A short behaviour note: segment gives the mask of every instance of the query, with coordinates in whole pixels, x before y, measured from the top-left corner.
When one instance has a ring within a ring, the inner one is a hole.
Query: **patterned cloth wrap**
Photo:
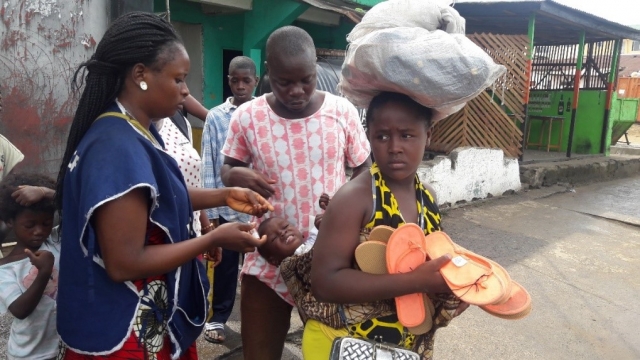
[[[313,249],[307,253],[299,256],[289,257],[282,262],[280,269],[283,278],[295,302],[302,320],[314,319],[335,329],[346,328],[352,333],[366,337],[380,327],[394,328],[398,322],[393,299],[359,304],[340,304],[320,302],[312,294],[310,277]],[[454,316],[460,300],[451,294],[428,294],[436,309],[432,329],[425,334],[418,336],[409,333],[405,327],[402,331],[400,344],[420,354],[423,359],[432,359],[435,333],[437,329],[447,326]],[[371,168],[373,197],[375,213],[368,224],[361,231],[361,241],[366,240],[371,229],[382,224],[396,228],[404,223],[396,200],[382,177],[378,166],[374,163]],[[441,230],[441,215],[432,195],[424,186],[416,175],[415,183],[419,214],[425,234]],[[339,312],[341,305],[347,322],[342,321]]]

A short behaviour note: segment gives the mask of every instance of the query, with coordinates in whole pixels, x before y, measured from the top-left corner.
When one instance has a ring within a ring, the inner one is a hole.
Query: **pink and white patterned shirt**
[[[298,119],[288,119],[278,116],[267,103],[266,96],[262,96],[239,107],[232,116],[226,142],[221,152],[224,155],[251,165],[256,170],[276,182],[273,186],[277,191],[269,200],[276,210],[267,214],[261,219],[254,219],[257,223],[272,216],[281,216],[298,227],[306,240],[313,225],[309,216],[321,212],[318,202],[322,192],[332,196],[346,181],[345,164],[354,168],[365,162],[370,153],[370,146],[356,109],[348,100],[325,92],[325,99],[320,109],[309,117]],[[293,305],[293,301],[280,274],[279,268],[270,264],[255,251],[246,255],[242,273],[254,276],[269,286],[285,300]]]

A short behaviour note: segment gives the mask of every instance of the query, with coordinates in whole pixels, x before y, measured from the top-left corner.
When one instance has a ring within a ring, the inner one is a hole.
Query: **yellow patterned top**
[[[374,205],[371,221],[363,228],[363,233],[367,233],[376,226],[384,225],[396,228],[405,223],[404,219],[399,209],[397,201],[390,189],[388,188],[376,163],[374,163],[370,170],[372,177],[372,190]],[[385,342],[413,349],[416,337],[400,324],[396,312],[389,315],[367,320],[361,323],[349,325],[349,330],[358,336],[375,340],[381,338]],[[415,184],[419,224],[427,234],[441,229],[441,215],[433,196],[423,185],[416,174]]]

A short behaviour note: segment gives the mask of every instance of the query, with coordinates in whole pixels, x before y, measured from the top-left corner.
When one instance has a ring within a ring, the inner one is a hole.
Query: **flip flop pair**
[[[404,233],[399,236],[394,236],[395,229],[388,226],[380,226],[373,228],[367,240],[362,242],[356,249],[355,258],[359,268],[364,272],[375,274],[399,273],[411,271],[426,261],[426,255],[424,248],[424,235],[419,227],[420,236],[414,236]],[[407,327],[410,332],[416,335],[421,335],[432,329],[435,312],[434,304],[425,293],[417,293],[395,298],[397,313],[400,323]]]
[[[528,315],[531,310],[531,298],[525,288],[512,280],[506,270],[496,262],[474,253],[454,243],[447,234],[441,231],[437,231],[428,235],[426,239],[426,250],[429,258],[434,259],[446,254],[451,254],[452,259],[440,269],[441,275],[453,293],[463,301],[476,305],[490,314],[505,319],[519,319]]]

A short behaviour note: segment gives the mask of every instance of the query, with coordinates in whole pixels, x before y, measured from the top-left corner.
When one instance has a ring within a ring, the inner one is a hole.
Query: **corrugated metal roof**
[[[627,38],[636,40],[640,40],[640,31],[631,27],[619,24],[551,0],[526,0],[520,1],[514,0],[502,1],[498,0],[484,1],[461,0],[456,2],[454,6],[466,20],[467,28],[467,33],[482,32],[490,32],[496,34],[527,34],[529,16],[534,12],[536,15],[536,21],[535,40],[537,45],[574,44],[578,42],[579,34],[584,30],[586,34],[587,42],[594,42]]]
[[[578,43],[576,34],[583,30],[587,33],[587,41],[592,42],[627,38],[640,41],[640,30],[605,19],[593,14],[563,4],[553,0],[491,0],[487,1],[471,0],[452,0],[453,5],[467,21],[467,32],[487,32],[507,34],[526,34],[529,15],[533,12],[537,13],[540,24],[536,30],[536,36],[539,44],[565,44]],[[347,16],[355,22],[361,19],[363,6],[347,0],[301,0],[311,5],[340,13]],[[549,31],[544,27],[553,28]],[[473,20],[478,17],[478,21]]]
[[[621,55],[619,63],[619,77],[630,77],[633,72],[640,72],[640,55],[631,54],[626,55]]]

